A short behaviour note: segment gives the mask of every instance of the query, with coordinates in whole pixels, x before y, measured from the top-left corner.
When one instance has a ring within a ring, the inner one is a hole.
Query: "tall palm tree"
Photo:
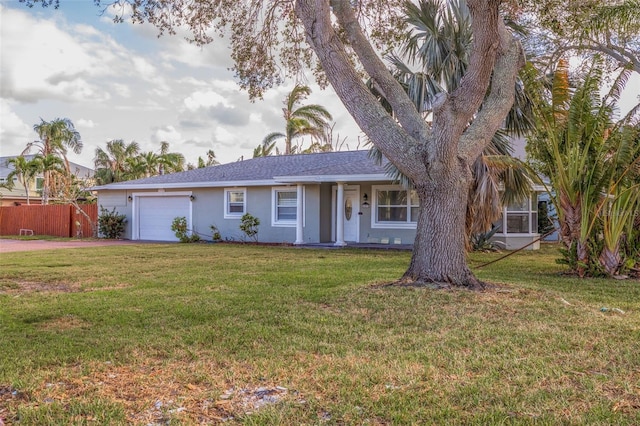
[[[169,143],[164,140],[161,144],[160,152],[158,156],[158,170],[157,174],[171,173],[183,171],[185,167],[185,160],[184,156],[180,153],[176,152],[169,152]]]
[[[134,141],[126,144],[122,139],[107,141],[106,149],[96,148],[94,160],[94,165],[96,170],[95,175],[98,184],[105,184],[127,180],[127,173],[130,168],[126,160],[136,157],[139,153],[139,145]]]
[[[387,56],[395,77],[403,86],[419,112],[428,120],[438,99],[457,88],[468,67],[472,43],[470,14],[465,0],[457,0],[444,3],[440,0],[420,0],[417,4],[406,2],[406,21],[410,29],[406,36],[405,42],[399,53]],[[516,92],[516,101],[502,129],[494,135],[492,143],[475,162],[472,170],[475,180],[471,187],[467,209],[467,230],[469,234],[485,233],[501,215],[505,204],[529,197],[530,185],[525,166],[511,155],[512,149],[509,136],[521,136],[534,127],[522,86],[519,81]],[[388,172],[406,186],[410,183],[390,164]],[[371,82],[370,87],[384,105],[389,105]],[[380,154],[374,148],[371,155],[380,158]]]
[[[6,177],[10,190],[13,185],[14,177],[23,185],[25,192],[27,205],[30,205],[30,187],[37,175],[43,171],[42,157],[40,155],[36,155],[29,159],[22,155],[7,160],[6,165],[13,169]]]
[[[283,117],[285,120],[285,133],[275,132],[271,133],[265,137],[262,143],[263,151],[269,151],[268,147],[273,146],[276,140],[284,138],[285,142],[285,149],[284,154],[287,155],[294,153],[296,148],[292,146],[293,140],[307,135],[322,140],[326,139],[326,130],[331,119],[332,121],[332,116],[323,106],[316,104],[297,106],[311,94],[311,89],[305,85],[296,84],[285,100],[285,106],[283,109]]]
[[[40,156],[40,166],[42,171],[44,172],[45,180],[47,175],[49,175],[49,180],[48,185],[43,184],[42,192],[41,195],[43,204],[47,204],[50,197],[56,197],[60,198],[69,188],[66,187],[72,175],[71,171],[69,169],[69,163],[64,161],[64,159],[54,154],[49,154],[45,156]]]
[[[83,146],[79,132],[77,132],[71,120],[64,118],[58,118],[49,122],[41,119],[41,123],[34,125],[34,130],[38,133],[40,140],[28,143],[22,154],[29,153],[33,147],[37,147],[39,153],[43,157],[53,155],[61,159],[67,174],[71,173],[69,162],[67,156],[68,149],[77,154],[81,153]],[[43,203],[47,205],[52,188],[53,170],[44,170]]]

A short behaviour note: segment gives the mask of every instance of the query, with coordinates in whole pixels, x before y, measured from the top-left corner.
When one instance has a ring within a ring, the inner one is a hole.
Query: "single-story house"
[[[417,198],[389,177],[384,167],[368,156],[368,150],[335,152],[261,157],[237,162],[95,187],[99,205],[110,211],[114,209],[127,217],[125,238],[135,240],[175,241],[176,237],[170,227],[175,217],[185,217],[189,228],[206,240],[211,240],[211,225],[217,227],[223,240],[242,240],[244,235],[239,228],[242,215],[249,213],[260,220],[258,239],[262,242],[304,244],[327,243],[342,246],[351,243],[413,244],[419,207]],[[493,237],[509,248],[521,247],[537,239],[537,196],[534,192],[532,197],[519,205],[506,207],[500,232]]]

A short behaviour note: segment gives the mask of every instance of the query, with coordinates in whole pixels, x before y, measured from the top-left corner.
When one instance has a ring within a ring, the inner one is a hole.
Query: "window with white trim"
[[[515,234],[534,234],[538,232],[537,217],[537,194],[533,193],[531,197],[516,203],[512,203],[506,206],[503,213],[503,216],[496,225],[499,229],[498,233]],[[506,226],[506,233],[504,231]]]
[[[382,228],[415,228],[417,221],[420,208],[417,193],[413,190],[407,190],[397,186],[390,186],[373,186],[372,191],[374,195],[374,202],[372,226]]]
[[[224,190],[225,203],[225,207],[224,218],[238,218],[243,216],[246,212],[246,188],[230,188]]]
[[[293,187],[288,187],[284,188],[272,188],[272,226],[295,226],[297,219],[297,188]]]

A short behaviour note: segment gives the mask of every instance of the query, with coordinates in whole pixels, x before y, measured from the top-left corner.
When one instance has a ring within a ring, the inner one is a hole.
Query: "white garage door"
[[[138,214],[139,240],[167,241],[177,241],[175,234],[170,228],[175,217],[186,217],[187,221],[188,227],[191,228],[190,200],[188,196],[179,195],[181,196],[171,196],[137,197],[139,216]]]

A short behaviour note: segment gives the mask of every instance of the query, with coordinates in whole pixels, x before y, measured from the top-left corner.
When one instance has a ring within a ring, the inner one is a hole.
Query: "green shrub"
[[[98,218],[98,226],[99,234],[108,239],[120,239],[125,230],[125,225],[127,220],[125,215],[117,213],[115,207],[110,212],[102,206],[100,206],[100,214]]]
[[[470,236],[470,241],[471,250],[476,251],[481,251],[485,252],[490,251],[498,251],[499,247],[491,239],[493,236],[499,229],[498,227],[494,227],[494,228],[487,232],[474,234]]]
[[[241,219],[240,230],[249,238],[256,242],[258,241],[258,227],[260,224],[260,220],[249,213],[245,213]]]
[[[210,228],[212,232],[212,239],[215,243],[216,242],[222,241],[222,238],[218,228],[214,225],[211,225]]]
[[[553,221],[554,217],[549,215],[549,210],[547,201],[538,201],[538,234],[544,235],[550,232],[555,229],[555,225]]]
[[[171,230],[175,233],[176,237],[183,243],[190,243],[199,241],[200,237],[195,233],[190,232],[187,226],[187,222],[186,217],[176,217],[173,221],[171,226]]]

